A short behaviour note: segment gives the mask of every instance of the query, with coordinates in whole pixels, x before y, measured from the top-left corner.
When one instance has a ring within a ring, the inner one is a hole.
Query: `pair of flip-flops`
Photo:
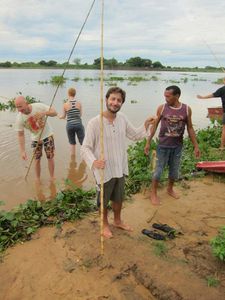
[[[160,233],[155,230],[151,231],[153,230],[143,229],[142,232],[143,234],[147,235],[147,236],[156,240],[160,240],[173,239],[175,238],[177,234],[181,234],[175,228],[171,227],[168,225],[167,224],[153,223],[152,226],[155,229],[160,230],[166,233],[166,235],[164,235]]]

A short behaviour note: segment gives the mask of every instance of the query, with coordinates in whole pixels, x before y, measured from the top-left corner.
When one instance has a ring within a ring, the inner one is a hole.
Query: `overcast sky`
[[[154,61],[159,60],[163,65],[178,66],[193,66],[220,65],[225,66],[225,0],[105,0],[104,29],[104,58],[110,58],[114,57],[119,61],[124,61],[130,57],[139,56],[143,58],[148,58]],[[93,0],[0,0],[1,9],[0,18],[0,62],[7,60],[21,62],[26,61],[55,60],[62,63],[67,60],[72,47]],[[82,63],[86,62],[92,63],[94,59],[100,56],[100,38],[101,0],[96,0],[94,6],[71,60],[75,58],[80,58]]]

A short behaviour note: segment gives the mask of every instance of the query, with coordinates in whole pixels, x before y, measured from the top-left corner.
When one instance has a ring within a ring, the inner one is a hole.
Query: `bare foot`
[[[129,231],[133,231],[133,228],[132,228],[128,225],[122,222],[116,223],[114,221],[113,225],[114,227],[124,230]]]
[[[176,199],[179,199],[180,198],[178,194],[173,191],[175,190],[167,190],[167,193],[172,197]]]
[[[161,203],[158,197],[154,194],[155,195],[151,194],[150,198],[152,205],[159,206],[157,205],[161,205]]]
[[[54,183],[56,179],[55,177],[50,177],[50,183]]]
[[[108,226],[106,227],[104,227],[103,230],[103,236],[108,239],[112,238],[113,236],[113,235]]]

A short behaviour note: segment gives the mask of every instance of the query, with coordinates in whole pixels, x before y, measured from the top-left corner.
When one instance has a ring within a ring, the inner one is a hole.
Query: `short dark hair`
[[[126,94],[126,92],[120,88],[118,87],[113,87],[109,88],[109,89],[106,94],[106,99],[107,99],[109,98],[111,94],[115,93],[119,93],[121,94],[123,103],[125,102]]]
[[[175,95],[179,95],[180,96],[181,95],[181,91],[179,87],[175,85],[174,85],[167,87],[166,90],[172,90],[173,92],[174,97]]]

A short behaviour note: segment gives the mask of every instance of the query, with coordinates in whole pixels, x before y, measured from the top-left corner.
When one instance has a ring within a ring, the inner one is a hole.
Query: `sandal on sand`
[[[162,231],[168,233],[172,232],[176,232],[176,229],[172,227],[171,227],[168,225],[167,224],[153,223],[152,226],[154,228]]]
[[[166,239],[165,236],[162,235],[156,232],[145,229],[143,229],[142,232],[144,234],[151,238],[155,239],[156,240],[164,240]]]
[[[152,225],[153,229],[154,228],[162,231],[166,233],[167,233],[167,237],[170,239],[174,239],[178,234],[183,234],[183,233],[178,231],[174,228],[169,226],[169,225],[166,224],[154,223]]]

